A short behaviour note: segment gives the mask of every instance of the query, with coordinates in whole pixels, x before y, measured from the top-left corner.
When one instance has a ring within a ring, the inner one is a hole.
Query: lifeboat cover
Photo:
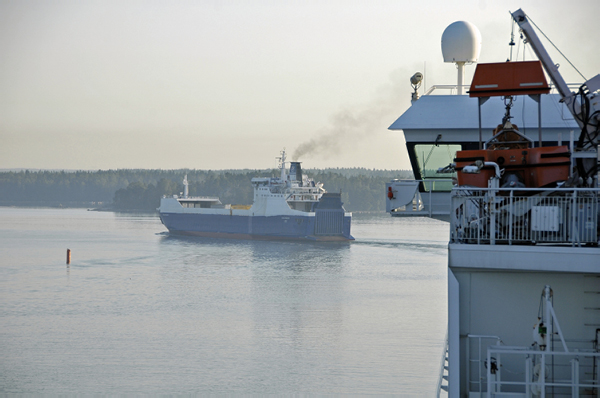
[[[522,62],[486,63],[477,65],[469,92],[469,97],[486,97],[497,96],[528,95],[545,94],[549,93],[550,89],[544,74],[540,61],[524,61]]]

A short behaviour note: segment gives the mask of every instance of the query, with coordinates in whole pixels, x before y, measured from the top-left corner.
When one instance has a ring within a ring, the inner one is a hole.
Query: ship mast
[[[276,158],[280,161],[280,165],[281,175],[280,177],[282,181],[286,181],[287,178],[286,173],[285,165],[286,157],[285,151],[284,149],[281,153],[281,157]]]

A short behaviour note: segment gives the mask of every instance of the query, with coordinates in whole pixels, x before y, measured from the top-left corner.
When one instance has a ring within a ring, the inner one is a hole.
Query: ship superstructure
[[[457,171],[445,169],[447,165],[454,162],[457,151],[480,149],[480,141],[487,141],[505,113],[506,104],[503,97],[492,97],[480,107],[480,99],[465,94],[471,87],[463,84],[464,64],[477,62],[479,50],[476,44],[481,40],[476,27],[461,20],[452,24],[446,29],[442,38],[442,47],[445,62],[455,62],[459,73],[458,84],[432,86],[422,95],[417,94],[424,76],[418,72],[410,79],[413,89],[412,104],[388,129],[403,133],[409,158],[414,176],[413,180],[394,180],[385,185],[386,209],[392,216],[427,216],[448,219],[450,212],[450,192],[457,183]],[[553,92],[542,96],[539,101],[526,95],[515,97],[512,106],[512,121],[520,127],[520,133],[537,142],[541,115],[543,119],[543,146],[556,145],[560,142],[566,143],[569,139],[571,131],[577,130],[578,126],[559,93]]]
[[[450,241],[448,249],[448,311],[447,390],[450,397],[561,397],[600,396],[600,241],[599,224],[600,190],[598,186],[598,143],[600,120],[600,75],[582,84],[576,94],[571,92],[541,44],[523,11],[519,10],[511,14],[540,60],[532,63],[479,64],[469,94],[483,104],[483,99],[501,95],[507,102],[507,109],[498,116],[498,123],[487,138],[475,140],[476,148],[457,152],[454,161],[447,167],[457,175],[457,186],[452,190],[450,205]],[[564,146],[554,137],[546,138],[545,117],[534,140],[523,135],[518,125],[511,118],[508,103],[516,94],[544,98],[549,88],[541,71],[542,66],[557,88],[566,107],[578,125],[574,134],[566,135]]]

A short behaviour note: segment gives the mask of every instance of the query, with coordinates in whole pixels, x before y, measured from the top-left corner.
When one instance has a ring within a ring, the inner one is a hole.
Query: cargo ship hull
[[[354,240],[350,234],[351,216],[343,212],[320,212],[313,215],[303,216],[292,215],[288,216],[265,216],[179,213],[161,213],[161,221],[172,234],[222,238],[268,240],[301,240],[324,241],[343,241]]]

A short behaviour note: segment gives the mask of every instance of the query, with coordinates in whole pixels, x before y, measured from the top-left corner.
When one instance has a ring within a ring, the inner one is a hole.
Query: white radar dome
[[[480,32],[476,26],[466,21],[457,21],[448,26],[443,33],[442,38],[442,51],[444,62],[477,62],[480,54],[482,38]]]

